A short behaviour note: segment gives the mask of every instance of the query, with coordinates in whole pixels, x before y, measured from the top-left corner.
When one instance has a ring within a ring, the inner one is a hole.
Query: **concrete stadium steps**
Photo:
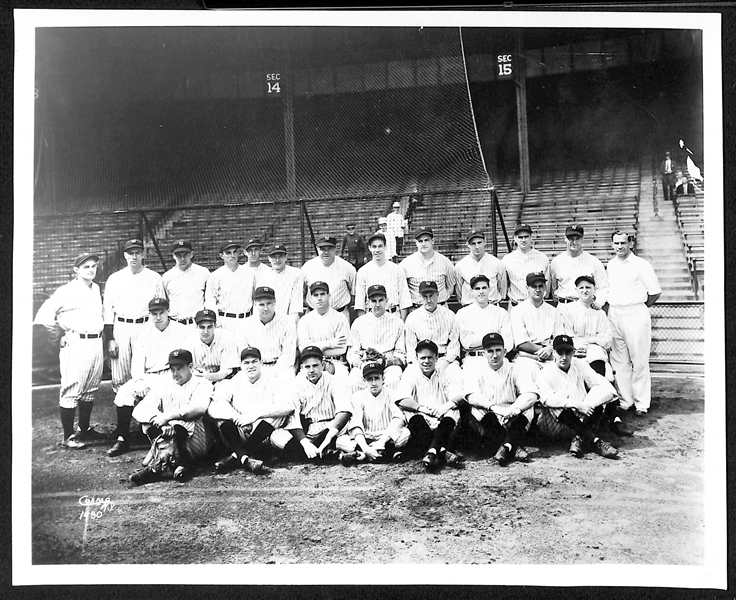
[[[699,185],[694,196],[678,196],[676,204],[676,212],[682,235],[684,248],[687,259],[693,266],[696,272],[699,289],[699,297],[703,298],[704,292],[705,258],[704,206],[704,192]]]

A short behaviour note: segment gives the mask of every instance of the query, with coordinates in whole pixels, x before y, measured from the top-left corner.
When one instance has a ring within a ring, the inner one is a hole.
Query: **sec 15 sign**
[[[268,94],[273,94],[277,95],[281,93],[281,73],[266,73],[267,91]]]
[[[512,55],[510,54],[501,54],[497,56],[498,78],[509,77],[513,75],[512,62],[513,64]]]

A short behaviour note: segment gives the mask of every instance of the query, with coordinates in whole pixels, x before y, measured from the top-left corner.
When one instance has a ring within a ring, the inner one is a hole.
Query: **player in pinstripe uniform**
[[[302,459],[329,458],[338,454],[335,445],[336,437],[344,430],[352,414],[352,409],[347,387],[329,373],[323,370],[323,357],[322,350],[316,346],[308,346],[302,349],[300,356],[301,369],[294,382],[290,391],[294,408],[294,413],[285,428],[275,430],[270,436],[271,445],[280,450],[288,457],[293,457]]]
[[[94,282],[99,258],[97,254],[86,252],[75,257],[73,269],[76,277],[70,282],[60,287],[43,304],[37,312],[34,322],[47,330],[52,343],[56,344],[59,333],[59,359],[61,379],[59,394],[60,418],[63,430],[62,446],[72,449],[85,448],[84,440],[98,439],[104,436],[89,426],[94,397],[101,379],[103,366],[102,330],[103,326],[102,303],[99,286]],[[79,406],[79,427],[75,434],[74,423],[76,407]]]
[[[446,448],[460,417],[458,405],[463,399],[462,382],[462,374],[457,378],[439,372],[436,368],[439,347],[431,340],[421,340],[414,349],[418,361],[408,366],[394,395],[397,405],[405,412],[411,436],[406,448],[408,457],[424,453],[422,462],[427,470],[432,471],[443,463],[456,467],[462,466],[459,457]]]
[[[446,307],[438,305],[438,287],[435,281],[424,281],[419,284],[418,288],[424,304],[421,308],[412,312],[407,318],[405,325],[405,333],[408,364],[417,362],[417,356],[414,350],[419,340],[431,340],[438,346],[438,358],[436,362],[436,367],[441,373],[456,377],[460,377],[460,367],[458,361],[460,353],[459,330],[455,313]]]
[[[485,354],[484,360],[463,365],[464,394],[470,409],[468,417],[472,429],[479,435],[487,450],[495,453],[494,459],[500,466],[505,466],[512,458],[523,461],[528,457],[522,445],[523,438],[529,429],[534,418],[534,406],[539,396],[536,386],[529,377],[524,377],[505,357],[505,340],[499,333],[487,333],[481,341]]]
[[[240,365],[238,358],[238,347],[235,338],[230,332],[216,326],[216,313],[210,309],[199,310],[195,316],[195,321],[197,328],[196,333],[191,334],[185,345],[191,350],[193,358],[193,375],[205,378],[210,381],[213,385],[229,377]]]
[[[366,292],[369,287],[375,285],[382,285],[387,291],[387,311],[391,313],[398,312],[402,320],[405,320],[412,303],[403,269],[397,264],[386,259],[386,237],[381,233],[375,233],[368,238],[368,246],[372,256],[372,260],[366,264],[357,272],[354,307],[357,315],[365,314],[368,297]]]
[[[355,288],[356,272],[355,268],[348,262],[336,255],[336,241],[334,237],[323,237],[317,240],[316,245],[319,251],[319,255],[307,261],[302,267],[306,285],[310,286],[317,281],[326,282],[330,290],[330,307],[339,312],[344,312],[345,319],[349,317],[347,309],[351,302],[351,296]],[[314,310],[313,298],[310,292],[307,296],[307,302]]]
[[[467,236],[467,246],[471,252],[456,263],[455,268],[457,280],[456,287],[456,296],[464,307],[473,303],[473,296],[470,282],[474,276],[482,274],[488,277],[489,284],[488,301],[492,304],[497,304],[506,297],[508,283],[505,268],[500,260],[485,250],[486,238],[483,232],[474,230]]]
[[[142,426],[144,432],[151,441],[160,436],[173,438],[180,450],[180,459],[174,466],[174,479],[180,482],[186,480],[189,462],[204,459],[214,446],[214,438],[202,420],[210,403],[213,391],[212,384],[204,378],[192,376],[192,355],[188,350],[179,348],[170,352],[167,363],[170,373],[170,379],[160,381],[134,409],[133,416]],[[157,479],[160,475],[151,471],[150,466],[146,467],[130,476],[130,480],[138,485]]]
[[[276,313],[275,307],[278,303],[276,299],[274,289],[266,286],[257,287],[254,293],[254,308],[255,314],[244,320],[238,335],[238,341],[241,347],[257,347],[262,355],[262,368],[264,373],[278,376],[282,385],[288,384],[295,375],[297,340],[296,326],[288,316]]]
[[[113,391],[117,393],[122,385],[131,379],[131,362],[133,345],[137,337],[145,328],[145,324],[148,319],[148,302],[155,297],[164,297],[165,293],[161,276],[143,265],[143,243],[136,238],[124,243],[123,252],[128,267],[110,275],[105,286],[103,302],[105,326],[104,330],[110,361]]]
[[[510,319],[508,312],[489,302],[488,298],[490,281],[488,276],[484,274],[472,276],[470,286],[473,300],[471,304],[460,309],[456,314],[460,343],[463,354],[463,366],[474,361],[485,361],[486,352],[482,344],[484,334],[491,332],[500,333],[506,341],[506,351],[512,350],[514,346]]]
[[[287,247],[281,244],[275,244],[269,253],[269,260],[271,264],[271,271],[263,276],[261,280],[262,284],[274,289],[278,302],[276,306],[277,313],[288,315],[297,324],[300,316],[304,311],[304,276],[301,270],[286,264],[287,256]]]
[[[427,227],[418,230],[415,235],[417,251],[401,261],[400,265],[404,271],[407,281],[414,308],[420,307],[423,303],[422,294],[419,288],[421,282],[426,281],[436,282],[440,304],[445,304],[452,293],[457,280],[454,267],[449,259],[440,253],[434,250],[434,235],[431,228]]]
[[[211,273],[205,293],[205,306],[217,313],[220,326],[236,335],[241,321],[251,314],[253,302],[252,295],[255,285],[254,277],[251,269],[244,265],[239,264],[240,249],[242,245],[229,239],[219,247],[219,255],[224,264]]]
[[[593,433],[593,427],[602,417],[604,412],[617,395],[612,385],[602,376],[597,373],[583,360],[574,358],[575,347],[572,339],[565,335],[557,335],[553,341],[554,361],[548,363],[539,374],[537,381],[541,402],[554,421],[565,426],[575,433],[569,450],[575,457],[581,458],[588,447],[605,458],[616,458],[618,450]],[[538,427],[545,422],[541,417],[538,421]],[[548,434],[553,432],[541,431]]]
[[[244,249],[247,260],[246,266],[252,269],[256,287],[264,285],[263,277],[270,273],[271,269],[261,261],[262,245],[261,241],[255,238],[251,238],[246,243]]]
[[[351,375],[353,382],[353,390],[363,387],[365,381],[363,371],[365,360],[366,352],[370,347],[381,353],[385,359],[385,364],[381,374],[381,380],[385,377],[387,387],[394,389],[399,381],[406,362],[404,331],[404,324],[399,317],[386,312],[387,293],[383,285],[372,285],[367,290],[371,311],[357,318],[351,328],[349,348],[347,355],[348,362],[352,368]]]
[[[347,383],[348,372],[346,354],[349,337],[349,327],[348,320],[340,313],[334,310],[330,305],[330,289],[328,283],[321,281],[311,283],[309,290],[311,301],[315,308],[300,319],[297,329],[297,343],[300,351],[309,346],[317,346],[324,354],[323,359],[331,366],[325,367],[333,374]]]
[[[593,308],[600,308],[606,303],[608,294],[608,282],[605,270],[600,260],[591,254],[583,250],[583,240],[584,230],[582,226],[572,225],[566,228],[565,235],[567,250],[554,258],[550,265],[550,283],[553,296],[561,303],[574,302],[578,297],[575,280],[581,275],[592,275],[596,282],[596,295],[592,304]]]
[[[187,325],[194,323],[196,313],[204,308],[204,299],[206,286],[210,275],[209,270],[202,266],[192,262],[193,253],[191,243],[185,240],[177,240],[173,246],[172,252],[176,265],[162,275],[163,285],[171,306],[170,318]]]
[[[515,229],[514,238],[517,248],[502,258],[502,264],[506,271],[508,279],[508,287],[509,309],[528,298],[528,289],[525,276],[533,272],[543,272],[546,281],[549,281],[549,260],[545,254],[533,248],[532,239],[532,228],[526,224],[520,224]],[[550,290],[547,285],[543,297],[547,296]]]
[[[129,450],[128,434],[134,406],[149,392],[152,387],[168,376],[168,362],[169,353],[185,344],[191,334],[191,328],[169,319],[168,312],[169,304],[167,298],[154,298],[149,303],[150,321],[135,340],[131,366],[131,379],[122,386],[117,393],[114,401],[117,415],[117,427],[114,433],[117,437],[115,444],[107,452],[109,456],[117,456]]]
[[[384,385],[383,366],[377,362],[368,362],[361,368],[366,387],[354,393],[351,401],[353,412],[345,434],[338,436],[335,447],[341,452],[340,459],[344,466],[350,465],[356,460],[361,461],[365,460],[373,462],[380,459],[399,460],[404,457],[399,449],[406,445],[410,435],[402,412],[393,400],[391,393]]]
[[[217,387],[208,411],[209,416],[216,421],[223,440],[232,453],[215,463],[215,470],[219,473],[224,473],[240,467],[257,474],[261,474],[269,472],[262,460],[251,458],[259,453],[259,449],[262,443],[269,439],[274,430],[286,426],[295,410],[276,374],[268,375],[262,372],[261,352],[258,348],[246,347],[241,352],[241,370],[236,376]]]

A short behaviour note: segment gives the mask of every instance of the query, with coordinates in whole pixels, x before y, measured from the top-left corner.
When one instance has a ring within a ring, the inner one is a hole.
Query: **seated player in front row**
[[[522,445],[523,438],[530,427],[534,417],[534,406],[539,397],[536,385],[505,358],[505,340],[499,333],[490,333],[483,336],[482,345],[486,354],[484,362],[472,361],[463,366],[465,395],[470,408],[468,419],[471,427],[480,437],[487,450],[495,453],[494,460],[504,467],[511,459],[526,460],[527,454]]]
[[[441,373],[437,368],[438,350],[437,344],[431,340],[422,340],[414,347],[417,361],[408,366],[394,395],[397,405],[407,413],[408,425],[411,436],[406,448],[407,458],[424,452],[423,464],[427,470],[433,471],[444,462],[449,466],[457,467],[462,466],[459,457],[447,449],[451,434],[459,422],[460,415],[457,405],[463,398],[461,378],[455,378],[450,370]]]
[[[403,457],[399,449],[406,445],[410,435],[402,412],[392,399],[392,391],[384,386],[384,366],[379,362],[368,362],[363,367],[363,376],[367,387],[356,391],[352,397],[353,413],[345,434],[338,436],[335,447],[341,452],[340,459],[343,465],[347,466],[356,460],[376,461],[380,459],[399,460]]]
[[[208,411],[209,416],[215,420],[225,444],[233,452],[215,464],[215,470],[219,473],[225,473],[239,467],[257,474],[269,472],[262,460],[251,458],[258,454],[262,443],[269,439],[274,430],[286,425],[294,411],[278,373],[262,374],[262,357],[259,348],[247,347],[241,351],[241,370],[237,375],[217,386]]]
[[[186,478],[189,461],[202,459],[209,453],[214,444],[214,439],[202,419],[208,408],[213,390],[212,384],[204,378],[193,376],[192,354],[186,349],[176,349],[169,354],[168,365],[171,379],[157,382],[147,395],[133,410],[132,416],[141,424],[144,432],[152,442],[160,436],[171,438],[178,447],[179,459],[173,466],[174,479],[182,481]],[[162,473],[153,471],[148,463],[144,468],[131,475],[130,480],[137,485],[156,480]]]

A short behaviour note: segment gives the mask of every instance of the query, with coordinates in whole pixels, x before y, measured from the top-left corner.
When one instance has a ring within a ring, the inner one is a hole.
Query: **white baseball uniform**
[[[517,248],[513,251],[502,258],[501,261],[506,271],[508,278],[508,297],[510,301],[510,309],[512,304],[517,304],[525,300],[528,296],[528,289],[526,281],[526,276],[530,273],[539,272],[543,272],[548,283],[550,279],[549,272],[549,262],[548,257],[544,253],[533,248],[526,253]],[[549,292],[549,282],[546,291]]]
[[[260,285],[270,287],[274,290],[276,299],[276,313],[292,315],[302,313],[304,310],[304,275],[301,269],[286,265],[283,271],[278,272],[273,269],[259,277]]]
[[[482,346],[482,338],[489,333],[499,333],[503,338],[506,352],[511,351],[515,346],[509,313],[495,305],[490,304],[483,308],[474,301],[473,303],[460,309],[456,314],[456,318],[459,331],[460,344],[464,351],[463,365],[478,360],[486,361],[485,352]]]
[[[240,367],[240,360],[237,342],[234,336],[227,330],[217,327],[214,332],[214,337],[210,344],[206,344],[202,341],[198,330],[190,332],[190,336],[182,347],[191,351],[193,359],[193,368],[202,370],[208,373],[215,373],[223,369],[236,369]]]
[[[205,292],[210,273],[208,269],[192,262],[186,270],[181,270],[177,265],[163,273],[162,282],[170,304],[169,317],[178,321],[189,321],[185,324],[194,323],[194,318],[197,312],[203,309],[205,305]]]
[[[393,395],[394,401],[397,403],[404,399],[410,399],[429,408],[439,408],[451,398],[457,397],[462,391],[462,372],[457,376],[448,373],[442,374],[436,368],[430,377],[425,376],[418,364],[409,364],[403,374],[401,380]],[[424,413],[403,411],[406,422],[415,415],[421,415],[432,431],[439,425],[440,419]],[[455,424],[459,423],[460,414],[458,408],[453,408],[442,416],[454,419]]]
[[[462,286],[460,302],[465,306],[470,305],[473,300],[469,281],[476,275],[485,275],[490,279],[488,299],[492,303],[497,303],[507,296],[507,280],[506,269],[500,259],[487,252],[477,261],[471,252],[456,263],[455,268],[458,281]]]
[[[444,357],[449,363],[449,370],[456,371],[455,376],[459,375],[460,369],[457,361],[460,353],[459,329],[455,313],[444,306],[439,306],[431,312],[422,307],[415,310],[407,317],[405,324],[405,340],[408,363],[416,363],[417,359],[416,352],[416,345],[421,340],[428,339],[433,341],[438,347],[439,357]]]
[[[351,363],[354,357],[363,358],[362,353],[370,347],[380,352],[387,358],[397,358],[406,363],[406,356],[404,332],[404,324],[398,316],[390,313],[384,313],[381,317],[377,317],[372,313],[366,313],[355,320],[351,328],[349,345],[348,358]],[[393,389],[397,385],[403,369],[398,365],[391,365],[384,370],[385,386]],[[352,368],[351,375],[354,390],[362,387],[366,384],[363,379],[362,368],[365,363],[361,361],[360,366]]]
[[[612,334],[610,322],[604,311],[586,307],[584,303],[578,300],[570,303],[560,303],[557,308],[562,328],[562,333],[571,337],[576,350],[587,346],[586,359],[588,363],[598,360],[608,361],[608,352],[611,348],[612,340]]]
[[[573,257],[568,250],[553,258],[550,265],[550,281],[555,297],[567,299],[578,299],[578,293],[574,282],[580,275],[592,275],[595,280],[596,290],[595,303],[601,306],[607,301],[608,291],[608,279],[603,265],[600,260],[585,250],[578,257]]]
[[[337,413],[342,412],[352,413],[353,409],[350,400],[348,389],[336,378],[329,373],[323,372],[319,380],[314,384],[308,380],[304,373],[300,372],[295,379],[290,391],[291,400],[294,407],[294,411],[290,423],[286,425],[287,429],[301,428],[300,414],[309,420],[310,424],[305,433],[309,439],[314,439],[326,428]]]
[[[243,321],[238,336],[238,340],[240,349],[250,346],[260,350],[262,358],[262,370],[264,374],[277,373],[282,379],[282,384],[288,383],[295,375],[295,367],[297,347],[297,337],[296,326],[291,318],[283,314],[276,313],[271,321],[264,324],[260,319],[259,315],[255,314]]]
[[[325,266],[320,257],[315,257],[307,261],[302,267],[307,289],[313,282],[322,281],[328,284],[330,296],[330,306],[336,310],[342,310],[350,304],[352,292],[355,288],[356,270],[350,263],[337,255],[330,266]],[[307,302],[310,307],[314,307],[312,302],[311,295],[307,293]]]
[[[412,302],[404,272],[400,266],[390,261],[386,261],[384,265],[380,265],[373,259],[358,270],[355,289],[355,310],[367,311],[368,302],[367,289],[373,285],[384,285],[387,295],[387,308],[388,312],[394,312],[398,309],[406,309],[412,307]]]
[[[419,292],[419,284],[424,281],[432,281],[437,282],[439,302],[443,303],[447,301],[452,293],[457,280],[454,266],[450,260],[440,253],[435,251],[429,260],[424,260],[419,250],[403,259],[399,265],[404,271],[412,301],[415,306],[422,305],[422,298]]]
[[[240,264],[235,271],[230,270],[227,265],[223,265],[211,273],[205,293],[205,306],[218,314],[217,324],[237,336],[237,330],[241,321],[249,315],[253,306],[253,292],[255,288],[255,280],[252,271],[249,267]]]
[[[330,307],[325,314],[321,315],[315,310],[310,311],[300,319],[297,328],[297,345],[300,350],[308,346],[317,345],[331,339],[344,336],[346,340],[345,344],[324,350],[323,354],[326,359],[342,357],[346,354],[350,332],[348,321],[342,313],[336,311]],[[349,374],[346,364],[339,360],[334,360],[335,374],[341,378],[347,378]]]
[[[541,345],[550,345],[553,338],[561,332],[562,327],[558,312],[550,304],[543,302],[540,307],[535,307],[530,298],[519,303],[510,313],[513,336],[516,347],[526,342],[530,342]],[[517,354],[513,361],[532,378],[536,378],[536,374],[544,366],[544,362]]]

